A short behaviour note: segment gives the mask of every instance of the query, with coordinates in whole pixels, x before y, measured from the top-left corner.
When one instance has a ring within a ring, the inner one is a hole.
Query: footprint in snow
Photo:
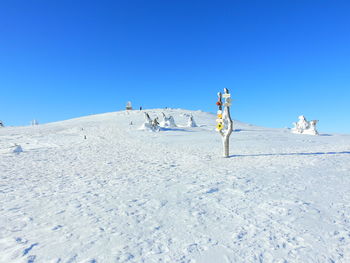
[[[199,247],[197,243],[192,243],[194,244],[189,245],[187,249],[188,252],[191,253],[198,252],[200,251]]]
[[[25,244],[29,241],[20,237],[19,237],[15,239],[17,243],[21,244]]]
[[[23,256],[27,255],[33,248],[39,244],[40,243],[35,243],[31,244],[28,248],[24,249],[23,254]]]
[[[28,259],[27,263],[34,263],[36,258],[36,256],[34,255],[30,255],[28,258]]]
[[[214,193],[219,191],[219,189],[217,188],[212,188],[205,193],[208,194]]]
[[[53,232],[54,231],[59,229],[63,227],[62,225],[58,225],[52,228]]]

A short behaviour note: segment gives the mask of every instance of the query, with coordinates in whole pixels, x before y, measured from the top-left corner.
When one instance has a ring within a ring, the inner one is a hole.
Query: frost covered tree
[[[152,121],[148,113],[146,112],[144,112],[145,121],[149,123],[153,122]]]
[[[148,130],[151,131],[156,132],[160,130],[158,119],[158,117],[152,120],[147,112],[144,112],[144,122],[140,128],[140,129],[144,130]]]
[[[152,127],[154,128],[158,128],[159,126],[158,117],[155,117],[157,118],[153,119],[152,123]]]
[[[0,120],[0,127],[4,127],[4,125],[3,121]]]
[[[173,117],[174,116],[169,116],[168,118],[169,122],[169,126],[172,127],[177,127],[177,126]]]
[[[304,115],[298,116],[299,120],[298,122],[293,122],[294,127],[291,129],[292,133],[300,134],[317,135],[318,135],[318,132],[316,128],[316,124],[318,123],[318,120],[307,121]]]
[[[167,116],[163,113],[162,112],[162,116],[163,120],[162,120],[159,125],[162,127],[169,128],[177,127],[177,126],[173,117],[174,116],[165,117]]]
[[[216,103],[219,109],[217,113],[217,118],[218,116],[216,130],[219,132],[222,138],[223,148],[223,156],[225,157],[229,157],[229,138],[233,130],[233,122],[230,115],[231,97],[230,93],[229,93],[228,89],[224,88],[224,93],[223,95],[220,91],[218,94],[218,102]],[[225,103],[222,102],[222,98],[225,98]],[[225,108],[222,110],[223,106]]]
[[[297,126],[300,131],[303,131],[309,128],[309,123],[306,119],[305,116],[301,115],[300,117],[299,115],[299,121],[297,122]]]
[[[188,119],[187,127],[197,127],[196,122],[195,122],[193,117],[191,114]]]
[[[307,132],[312,135],[317,135],[319,134],[316,128],[316,124],[318,123],[318,120],[313,120],[309,122],[310,125],[308,130]]]

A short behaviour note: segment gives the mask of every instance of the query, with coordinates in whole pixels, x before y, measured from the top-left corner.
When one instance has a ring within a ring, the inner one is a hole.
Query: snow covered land
[[[200,263],[245,262],[350,262],[350,135],[324,134],[317,136],[293,134],[287,129],[272,129],[234,122],[235,131],[231,136],[231,158],[222,158],[221,136],[215,131],[215,115],[199,111],[189,111],[177,109],[147,111],[152,119],[165,113],[174,117],[177,127],[163,129],[157,133],[138,129],[144,121],[143,111],[124,111],[90,116],[37,126],[0,128],[0,262],[72,262],[97,263],[104,262],[196,262]],[[186,127],[188,118],[192,114],[198,127]]]

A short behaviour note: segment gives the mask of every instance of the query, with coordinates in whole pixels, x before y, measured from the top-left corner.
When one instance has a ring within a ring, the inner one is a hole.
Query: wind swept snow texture
[[[221,158],[221,138],[215,130],[215,115],[202,112],[171,109],[148,111],[152,116],[165,114],[174,116],[179,124],[187,124],[187,115],[192,114],[200,127],[192,128],[170,129],[154,134],[137,129],[144,121],[143,113],[139,111],[109,113],[30,127],[7,127],[0,129],[0,262],[216,262],[350,262],[350,135],[309,136],[291,134],[288,129],[270,129],[249,125],[235,121],[235,130],[231,137],[231,158]],[[17,155],[10,151],[14,144],[21,145],[24,151]]]

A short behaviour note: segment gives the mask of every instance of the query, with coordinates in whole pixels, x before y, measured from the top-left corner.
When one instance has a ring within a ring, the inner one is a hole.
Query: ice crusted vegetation
[[[188,127],[197,127],[197,125],[192,115],[191,114],[188,118],[187,128]]]
[[[318,132],[316,128],[316,124],[318,123],[318,120],[307,121],[305,117],[306,116],[301,115],[300,117],[299,115],[299,121],[297,122],[293,122],[294,127],[291,129],[292,133],[300,134],[317,135],[318,135]]]
[[[291,133],[289,129],[270,129],[233,121],[234,131],[230,138],[230,158],[222,158],[222,138],[215,130],[217,115],[209,113],[176,109],[137,110],[131,110],[97,115],[53,123],[22,127],[1,127],[0,132],[0,262],[119,262],[179,262],[217,263],[226,262],[350,262],[350,135],[332,134],[307,135]]]

